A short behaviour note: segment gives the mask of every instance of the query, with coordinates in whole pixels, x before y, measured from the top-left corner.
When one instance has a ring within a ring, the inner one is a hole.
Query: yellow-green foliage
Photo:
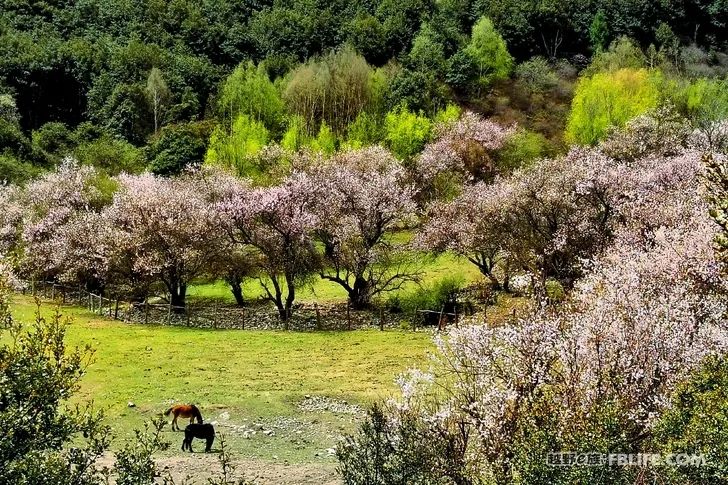
[[[205,163],[234,168],[240,175],[249,176],[256,175],[255,168],[251,163],[252,159],[269,141],[268,131],[262,122],[257,121],[246,115],[240,115],[233,124],[231,132],[227,133],[223,127],[217,127],[211,136],[209,146],[205,158]]]
[[[623,126],[625,122],[657,106],[659,99],[659,73],[638,69],[625,68],[610,72],[602,72],[583,78],[578,82],[566,131],[567,142],[592,145],[603,138],[611,126]]]
[[[509,53],[505,42],[501,36],[495,29],[491,20],[486,17],[481,17],[472,28],[472,34],[470,42],[465,49],[466,54],[474,61],[480,83],[486,86],[493,81],[508,78],[513,67],[513,58]]]
[[[282,99],[278,89],[270,80],[264,71],[249,61],[245,63],[241,63],[226,80],[221,89],[218,101],[218,110],[226,121],[232,125],[241,115],[246,115],[255,120],[260,121],[270,130],[277,131],[282,120],[284,108]]]
[[[688,116],[699,121],[706,119],[710,122],[718,121],[728,116],[728,81],[702,78],[690,84],[685,90],[685,106]]]
[[[437,112],[434,117],[434,123],[447,123],[457,121],[460,117],[462,113],[462,109],[458,106],[454,104],[450,103],[443,109]]]
[[[421,151],[430,136],[432,125],[432,121],[424,115],[411,112],[405,107],[401,106],[387,114],[385,118],[385,139],[388,147],[399,159],[408,160]]]
[[[322,122],[317,137],[311,141],[310,145],[313,150],[318,151],[324,154],[329,155],[333,154],[336,150],[336,138],[330,127],[324,122]]]
[[[306,128],[306,123],[302,116],[298,115],[293,115],[288,117],[288,123],[287,128],[281,140],[281,146],[286,149],[293,152],[297,151],[307,143]]]
[[[383,136],[383,125],[381,119],[367,112],[361,112],[353,122],[348,127],[347,132],[346,147],[354,149],[376,144],[382,141]]]

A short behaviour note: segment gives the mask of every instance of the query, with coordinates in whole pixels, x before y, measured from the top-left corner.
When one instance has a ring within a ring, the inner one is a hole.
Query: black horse
[[[182,449],[183,451],[187,450],[193,453],[192,446],[193,438],[204,439],[206,440],[206,445],[205,452],[210,452],[215,436],[214,428],[212,424],[198,424],[194,423],[188,425],[185,429],[185,437],[182,444]]]

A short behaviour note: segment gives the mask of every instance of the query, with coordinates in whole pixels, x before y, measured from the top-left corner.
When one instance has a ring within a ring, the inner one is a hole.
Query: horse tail
[[[169,408],[165,413],[164,412],[165,416],[169,416],[173,409],[173,407]]]

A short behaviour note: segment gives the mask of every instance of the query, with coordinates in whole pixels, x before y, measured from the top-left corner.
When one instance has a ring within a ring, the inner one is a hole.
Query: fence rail
[[[223,304],[219,302],[190,302],[184,307],[174,306],[170,303],[154,302],[148,299],[138,302],[134,302],[90,292],[81,287],[75,287],[48,281],[30,281],[25,284],[22,292],[44,297],[65,304],[75,304],[85,308],[92,312],[118,321],[148,324],[175,325],[205,328],[262,329],[331,330],[349,330],[374,326],[382,329],[398,325],[402,315],[395,315],[383,310],[375,311],[356,311],[350,308],[348,304],[326,305],[312,304],[295,304],[293,316],[285,323],[280,321],[278,311],[267,305],[256,305],[245,307]]]
[[[149,324],[172,325],[206,328],[258,329],[329,330],[347,330],[376,327],[382,330],[388,327],[410,326],[413,331],[425,326],[435,326],[441,331],[449,325],[458,326],[460,319],[470,312],[455,313],[425,309],[416,309],[413,314],[394,313],[381,309],[374,311],[356,311],[347,304],[323,305],[316,303],[295,305],[293,314],[287,323],[281,322],[277,311],[269,305],[257,305],[242,307],[216,302],[191,301],[184,308],[165,302],[154,302],[147,299],[135,302],[91,292],[79,286],[69,286],[50,281],[30,281],[25,284],[22,292],[44,297],[65,304],[74,304],[87,308],[90,312],[123,322]],[[478,288],[472,291],[490,300],[491,295]]]

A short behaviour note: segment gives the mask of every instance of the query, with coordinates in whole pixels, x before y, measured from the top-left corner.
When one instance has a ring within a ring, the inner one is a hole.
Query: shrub
[[[40,173],[40,169],[28,163],[22,161],[10,154],[4,153],[6,154],[0,153],[0,182],[7,183],[21,184],[31,179]]]
[[[416,154],[422,151],[431,134],[432,124],[431,120],[422,114],[417,114],[410,111],[405,106],[401,106],[387,113],[385,120],[385,138],[387,146],[398,158],[405,160],[409,160]]]
[[[541,93],[556,86],[558,82],[558,78],[545,58],[538,56],[518,65],[515,71],[516,77],[519,82],[524,88],[532,93]]]
[[[212,133],[205,158],[205,163],[233,168],[242,176],[255,176],[260,174],[256,167],[252,165],[251,161],[269,141],[269,133],[263,124],[245,115],[241,115],[235,122],[229,134],[221,127],[216,128]]]
[[[390,297],[387,302],[387,305],[391,311],[399,312],[412,313],[417,310],[428,310],[439,311],[444,308],[446,313],[452,313],[455,309],[456,302],[458,302],[458,294],[462,290],[465,280],[461,277],[445,277],[428,286],[422,287],[414,291],[404,293],[401,292]]]
[[[306,126],[305,121],[301,115],[290,115],[287,120],[287,128],[281,140],[281,146],[287,150],[294,152],[299,150],[303,145],[307,143]]]
[[[672,398],[672,404],[655,426],[655,435],[654,442],[657,448],[664,453],[677,453],[704,454],[706,461],[705,465],[698,467],[676,467],[666,470],[673,483],[698,483],[711,484],[726,483],[728,479],[728,415],[728,357],[708,359],[700,370],[678,388]]]
[[[516,169],[522,166],[526,166],[538,159],[543,158],[549,154],[548,142],[544,136],[538,133],[523,129],[518,131],[506,140],[503,146],[497,154],[497,163],[502,172],[508,172]]]
[[[203,163],[212,124],[205,122],[166,126],[162,129],[159,135],[147,148],[147,157],[149,161],[149,168],[153,173],[161,175],[177,175],[189,166],[199,166]]]
[[[133,173],[137,173],[143,170],[144,166],[144,158],[141,150],[121,139],[104,134],[95,140],[81,142],[74,151],[74,155],[81,162],[104,170],[109,174],[114,175],[122,172]]]
[[[69,129],[63,123],[57,122],[48,122],[32,133],[32,142],[36,150],[40,151],[45,157],[51,165],[56,164],[71,152],[73,145],[72,135]]]
[[[314,150],[322,153],[326,155],[331,155],[336,151],[337,139],[329,126],[324,122],[322,121],[317,137],[310,142],[310,147]]]
[[[622,161],[633,162],[649,154],[654,154],[662,156],[674,156],[686,147],[691,130],[688,122],[683,118],[670,106],[661,106],[631,120],[621,129],[612,129],[607,137],[600,145],[602,151],[611,157]]]
[[[351,148],[355,149],[380,143],[384,138],[384,126],[381,119],[367,112],[362,112],[357,117],[348,127],[346,144]]]
[[[465,454],[468,437],[458,433],[457,428],[449,428],[438,423],[429,424],[419,419],[415,412],[405,409],[394,409],[387,412],[376,403],[368,412],[367,416],[356,434],[347,436],[338,446],[336,452],[339,463],[339,471],[346,485],[432,485],[456,483],[474,483],[468,476],[468,468]]]
[[[566,138],[568,142],[592,145],[604,138],[610,128],[623,126],[627,121],[657,106],[659,99],[659,92],[657,86],[657,78],[644,69],[634,69],[626,68],[611,72],[601,72],[589,77],[583,77],[577,85],[566,130]]]
[[[28,328],[13,320],[9,311],[10,286],[7,269],[4,265],[0,270],[0,334],[4,343],[0,348],[0,419],[6,431],[0,435],[0,483],[49,483],[83,485],[102,483],[100,474],[93,464],[109,445],[109,429],[101,424],[102,416],[82,407],[73,408],[66,405],[66,400],[78,389],[78,385],[91,356],[89,349],[68,349],[64,341],[67,324],[57,312],[48,320],[37,313],[35,322]],[[61,450],[78,434],[85,436],[71,452]]]
[[[644,68],[646,64],[646,60],[644,55],[638,46],[629,37],[620,37],[611,44],[608,50],[597,53],[588,67],[584,74],[588,76],[601,72],[612,72],[624,69],[639,69]]]

